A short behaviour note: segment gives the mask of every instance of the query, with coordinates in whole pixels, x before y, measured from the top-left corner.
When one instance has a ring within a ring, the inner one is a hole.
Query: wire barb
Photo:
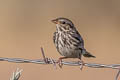
[[[54,68],[57,69],[56,63],[51,57],[50,60],[52,63]]]
[[[48,64],[49,63],[48,58],[45,57],[44,51],[42,47],[41,46],[41,50],[43,57],[43,58],[46,64]]]

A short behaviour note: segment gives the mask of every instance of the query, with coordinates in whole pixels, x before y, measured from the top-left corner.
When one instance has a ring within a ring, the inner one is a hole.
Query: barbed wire
[[[47,63],[43,60],[45,59],[38,59],[32,60],[28,59],[16,58],[4,58],[0,57],[0,61],[6,61],[16,63],[29,63],[42,64],[53,64],[57,63],[57,60],[53,60],[52,58],[45,58],[49,61]],[[104,64],[90,63],[84,63],[84,67],[85,66],[93,68],[106,68],[119,69],[120,68],[120,64],[107,64],[109,65]],[[72,61],[70,62],[66,61],[62,61],[63,66],[64,65],[73,66],[78,66],[82,65],[82,63],[78,61],[79,62]]]
[[[57,60],[55,60],[51,58],[46,58],[44,53],[43,48],[41,48],[42,56],[43,54],[43,59],[36,59],[32,60],[30,59],[16,58],[6,58],[0,57],[0,61],[6,61],[16,63],[29,63],[42,64],[53,64],[53,65],[56,69]],[[62,61],[61,64],[71,66],[78,66],[83,65],[84,66],[94,68],[110,68],[119,70],[116,76],[115,80],[118,80],[119,74],[120,76],[120,64],[105,64],[91,63],[84,63],[84,65],[83,64],[82,62],[78,61],[79,62],[73,61]]]

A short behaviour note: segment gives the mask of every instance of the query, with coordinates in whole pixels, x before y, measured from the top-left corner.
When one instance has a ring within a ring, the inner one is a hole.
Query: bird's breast
[[[67,33],[57,32],[56,31],[55,37],[56,35],[55,41],[55,45],[59,53],[63,56],[70,57],[74,57],[72,58],[76,57],[77,57],[77,56],[79,53],[80,52],[75,50],[75,46],[71,44],[71,42],[69,41],[71,41],[68,34]]]

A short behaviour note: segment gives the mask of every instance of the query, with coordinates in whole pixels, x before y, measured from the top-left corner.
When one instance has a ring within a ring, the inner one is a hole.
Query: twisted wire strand
[[[32,60],[28,59],[16,58],[6,58],[0,57],[0,61],[6,61],[16,63],[30,63],[41,64],[52,64],[54,63],[52,62],[57,63],[57,61],[49,58],[47,58],[48,60],[48,62],[46,63],[44,59],[38,59]],[[109,65],[104,64],[90,63],[84,63],[84,67],[85,66],[93,68],[106,68],[119,69],[120,68],[120,64],[107,64]],[[66,61],[62,61],[63,66],[64,65],[73,66],[79,66],[83,63],[79,62],[72,61],[70,62]]]

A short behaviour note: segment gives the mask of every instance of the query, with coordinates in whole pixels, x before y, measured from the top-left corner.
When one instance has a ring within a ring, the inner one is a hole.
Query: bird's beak
[[[54,22],[52,23],[58,24],[58,21],[55,19],[50,21]]]

